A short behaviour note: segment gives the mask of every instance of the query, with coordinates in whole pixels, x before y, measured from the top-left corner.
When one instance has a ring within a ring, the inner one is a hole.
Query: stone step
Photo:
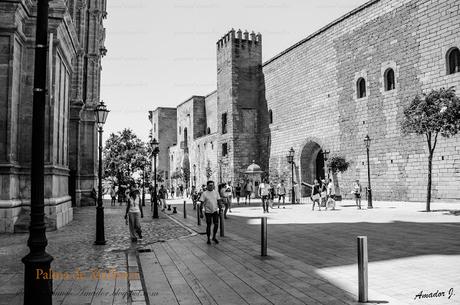
[[[17,220],[14,226],[14,232],[17,233],[25,233],[29,232],[30,221],[31,219],[29,210],[22,210],[19,215]],[[45,215],[45,223],[46,231],[52,231],[56,230],[56,219],[50,218],[49,216]]]

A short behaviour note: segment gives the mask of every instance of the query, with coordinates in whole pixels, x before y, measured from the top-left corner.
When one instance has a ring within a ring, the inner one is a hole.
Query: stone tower
[[[262,38],[260,34],[232,30],[217,42],[217,110],[218,132],[220,136],[218,142],[219,179],[223,181],[233,181],[241,179],[246,168],[254,160],[261,165],[263,170],[267,170],[261,147],[265,145],[259,140],[266,138],[261,117],[263,99],[262,95]]]

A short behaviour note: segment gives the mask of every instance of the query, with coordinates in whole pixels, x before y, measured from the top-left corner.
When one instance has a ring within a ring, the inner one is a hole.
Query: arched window
[[[395,89],[395,85],[394,70],[390,68],[389,68],[385,71],[384,75],[385,89],[385,91],[389,91]]]
[[[447,74],[453,74],[459,72],[460,72],[460,50],[455,47],[450,49],[447,53]]]
[[[211,131],[210,127],[207,127],[206,134],[210,134],[211,132]]]
[[[366,84],[364,78],[363,79],[362,77],[358,79],[357,84],[357,96],[358,98],[362,98],[366,96]]]
[[[273,113],[271,109],[269,111],[269,123],[272,124],[273,122]]]

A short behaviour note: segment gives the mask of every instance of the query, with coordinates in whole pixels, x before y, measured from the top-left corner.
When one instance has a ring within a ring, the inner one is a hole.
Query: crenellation
[[[367,160],[363,139],[367,134],[371,137],[370,160],[374,196],[380,200],[423,200],[427,166],[425,142],[416,136],[402,134],[400,124],[405,106],[416,94],[436,88],[454,86],[459,90],[460,73],[447,75],[446,52],[450,47],[460,47],[460,41],[457,35],[459,27],[457,20],[460,14],[458,5],[443,15],[449,1],[382,0],[370,2],[318,31],[264,63],[261,62],[261,33],[232,30],[217,42],[217,90],[213,99],[205,102],[206,121],[212,121],[215,127],[212,132],[196,139],[190,150],[190,162],[200,157],[201,169],[206,163],[224,175],[223,180],[240,179],[245,168],[255,159],[272,180],[290,177],[290,170],[285,157],[290,147],[295,149],[295,180],[311,183],[314,178],[323,178],[327,172],[323,169],[322,150],[342,155],[352,163],[348,171],[338,175],[342,195],[347,198],[354,179],[367,180]],[[460,183],[460,136],[439,140],[433,165],[433,194],[438,199],[460,198],[460,190],[451,186]],[[386,90],[384,77],[387,68],[394,69],[395,85],[394,90]],[[357,80],[364,77],[366,95],[358,99]],[[206,149],[207,157],[197,156],[195,148],[203,152],[203,147],[212,138],[213,150]],[[222,146],[226,142],[228,149],[227,155],[222,157]],[[225,113],[227,121],[225,133],[223,125]],[[218,164],[219,159],[224,161],[221,169]],[[269,122],[269,110],[274,122]],[[309,191],[303,188],[302,192],[305,196]],[[214,179],[220,179],[219,175],[213,175]]]

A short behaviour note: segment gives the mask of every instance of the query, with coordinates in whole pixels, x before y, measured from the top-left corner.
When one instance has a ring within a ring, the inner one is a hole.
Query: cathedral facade
[[[49,229],[59,228],[73,219],[72,207],[77,206],[95,204],[90,193],[96,184],[97,152],[97,134],[94,113],[95,106],[99,103],[101,58],[105,53],[103,20],[106,16],[106,0],[56,0],[49,2],[49,29],[47,85],[48,91],[46,106],[45,143],[45,219]],[[19,232],[27,230],[30,219],[30,176],[31,148],[32,96],[34,65],[34,48],[36,17],[36,2],[29,0],[0,1],[0,192],[0,232]]]
[[[345,198],[350,195],[352,184],[357,178],[367,186],[367,165],[365,137],[370,136],[370,164],[373,195],[375,200],[424,201],[426,194],[428,163],[428,149],[424,136],[406,135],[400,132],[404,109],[416,95],[435,89],[454,87],[459,95],[460,83],[460,2],[453,0],[372,0],[334,21],[267,61],[262,62],[262,35],[232,30],[217,41],[217,90],[202,96],[193,96],[179,105],[172,116],[177,123],[177,128],[168,136],[176,140],[169,148],[169,174],[172,184],[185,183],[178,173],[186,173],[188,183],[200,185],[209,179],[216,181],[239,181],[245,178],[245,170],[254,161],[260,166],[270,180],[276,182],[283,179],[290,184],[291,167],[286,158],[292,146],[294,153],[294,181],[310,183],[328,175],[326,154],[343,156],[350,164],[348,170],[338,176],[341,193]],[[433,198],[443,200],[460,199],[460,136],[449,138],[439,138],[433,162]],[[304,188],[301,193],[306,196],[309,190]]]

